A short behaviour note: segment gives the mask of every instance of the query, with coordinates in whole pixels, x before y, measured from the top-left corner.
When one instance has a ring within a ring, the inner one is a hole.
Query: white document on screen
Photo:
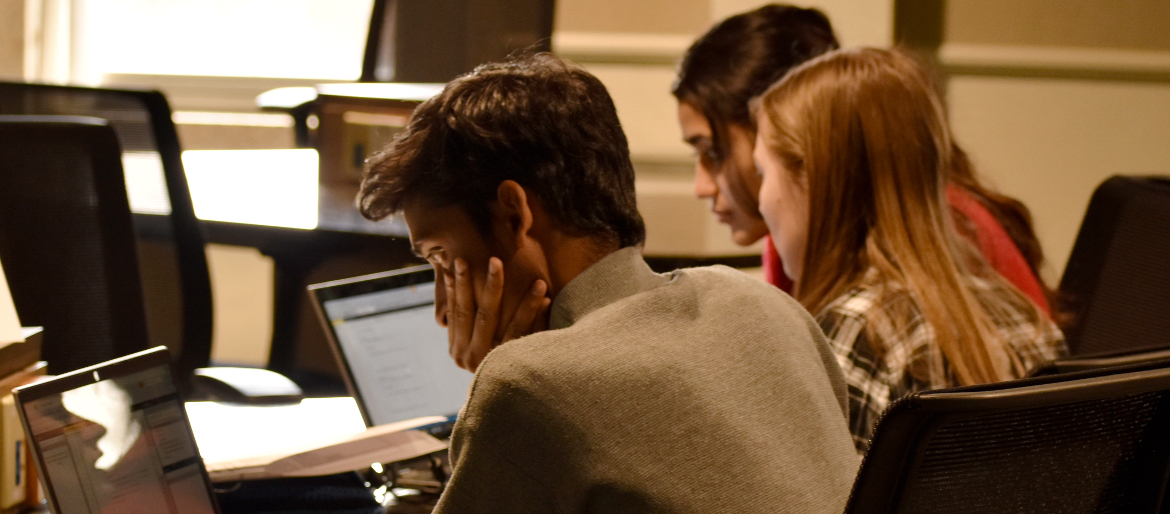
[[[4,273],[2,265],[0,265],[0,344],[14,342],[23,342],[24,338],[21,331],[21,327]]]
[[[429,415],[450,415],[459,412],[465,402],[474,375],[456,366],[449,355],[446,330],[434,322],[434,283],[418,286],[410,295],[426,299],[424,304],[350,319],[340,322],[334,321],[334,327],[353,375],[355,383],[374,424],[382,424]]]

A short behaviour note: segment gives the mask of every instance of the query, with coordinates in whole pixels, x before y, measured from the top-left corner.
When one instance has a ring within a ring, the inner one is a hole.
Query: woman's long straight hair
[[[758,119],[769,127],[770,140],[761,142],[781,160],[794,182],[807,188],[810,213],[804,264],[794,296],[815,314],[860,282],[869,268],[877,268],[879,282],[903,284],[932,328],[939,347],[961,384],[987,383],[1021,376],[1024,368],[964,280],[968,273],[992,277],[978,252],[956,232],[944,196],[953,147],[942,105],[924,72],[912,58],[898,51],[874,49],[849,49],[829,53],[799,66],[752,103]],[[915,313],[876,309],[870,324],[888,324],[896,330],[905,328]]]

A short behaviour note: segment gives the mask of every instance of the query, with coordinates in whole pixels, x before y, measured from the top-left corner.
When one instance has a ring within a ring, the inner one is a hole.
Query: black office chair
[[[166,345],[175,353],[176,377],[188,377],[194,369],[209,365],[212,333],[212,295],[203,237],[193,207],[181,159],[181,151],[170,108],[164,96],[156,91],[105,89],[22,83],[0,82],[0,114],[91,116],[106,119],[117,135],[126,162],[142,163],[145,174],[126,184],[134,207],[159,214],[135,213],[133,219],[138,242],[140,268],[146,303],[148,330],[152,345]],[[46,337],[53,338],[48,328]]]
[[[69,116],[0,116],[0,256],[22,324],[46,327],[41,356],[49,363],[49,373],[58,374],[119,357],[159,344],[148,337],[146,306],[140,274],[139,257],[123,175],[121,149],[115,132],[105,119]],[[256,404],[298,402],[304,393],[288,379],[266,370],[231,368],[185,369],[182,357],[175,364],[176,377],[183,392],[195,397]],[[208,351],[196,356],[206,360]]]
[[[1063,309],[1072,314],[1072,320],[1064,328],[1071,355],[1081,355],[1146,350],[1170,347],[1170,278],[1170,177],[1114,176],[1100,185],[1093,194],[1061,281],[1059,289]]]
[[[1121,513],[1161,513],[1170,462],[1170,371],[1163,365],[1104,369],[981,386],[924,392],[898,400],[883,414],[864,460],[847,507],[846,513],[975,513],[1000,512]]]
[[[103,119],[53,116],[0,116],[0,257],[21,323],[45,327],[41,357],[49,363],[49,373],[58,374],[150,348],[133,230],[123,180],[121,154],[114,130]]]

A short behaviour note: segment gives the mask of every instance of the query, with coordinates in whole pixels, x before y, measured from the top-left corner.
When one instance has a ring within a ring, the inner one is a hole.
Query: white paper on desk
[[[215,462],[205,461],[211,479],[216,482],[281,477],[327,475],[362,469],[374,463],[391,463],[419,457],[447,448],[447,444],[415,428],[447,421],[446,417],[433,416],[414,419],[370,428],[363,432],[346,436],[292,452],[244,459]]]
[[[367,427],[353,398],[347,397],[330,398],[306,398],[296,405],[244,405],[213,402],[189,402],[185,405],[201,456],[208,462],[218,462],[274,455],[286,455],[365,431]]]
[[[0,343],[19,342],[25,341],[22,334],[21,327],[4,273],[2,265],[0,265]]]

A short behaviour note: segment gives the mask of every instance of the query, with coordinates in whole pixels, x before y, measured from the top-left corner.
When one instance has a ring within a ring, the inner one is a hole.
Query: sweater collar
[[[598,261],[574,278],[558,293],[551,306],[549,324],[549,329],[559,329],[568,327],[593,311],[632,295],[655,287],[669,281],[668,276],[654,273],[645,262],[638,247],[626,247],[612,253]]]

